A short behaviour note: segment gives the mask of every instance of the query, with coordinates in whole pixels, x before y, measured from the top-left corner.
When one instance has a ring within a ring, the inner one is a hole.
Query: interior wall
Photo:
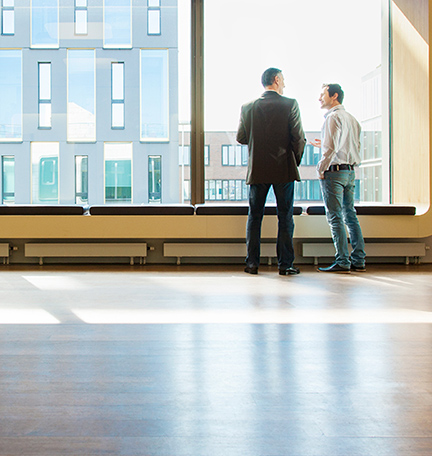
[[[430,139],[429,128],[429,67],[428,22],[428,0],[420,0],[413,2],[406,0],[394,0],[391,7],[392,29],[392,96],[391,105],[392,109],[391,118],[392,144],[392,202],[398,204],[410,204],[428,207],[430,203],[430,152],[429,143]]]

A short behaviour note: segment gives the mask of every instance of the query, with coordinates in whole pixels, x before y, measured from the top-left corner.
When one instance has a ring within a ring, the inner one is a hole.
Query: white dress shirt
[[[324,178],[324,173],[331,165],[344,164],[359,165],[361,161],[360,152],[360,137],[361,127],[357,120],[344,109],[343,105],[338,105],[328,110],[325,115],[325,119],[321,133],[321,145],[322,157],[317,166],[317,173],[320,178]]]

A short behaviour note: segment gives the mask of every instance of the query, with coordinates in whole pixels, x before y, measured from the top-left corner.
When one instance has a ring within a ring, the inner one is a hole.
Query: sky
[[[345,91],[345,107],[357,117],[361,117],[361,78],[376,69],[382,63],[382,43],[388,43],[388,39],[382,39],[382,0],[374,0],[274,0],[270,3],[265,3],[261,0],[205,0],[205,129],[209,131],[232,131],[237,129],[241,105],[259,96],[264,90],[260,83],[261,75],[267,67],[279,67],[284,74],[286,87],[283,95],[298,99],[305,131],[320,131],[324,114],[320,109],[318,101],[322,83],[338,82]],[[179,0],[179,46],[180,84],[179,115],[180,121],[189,120],[190,74],[190,38],[189,34],[190,20],[189,0]]]

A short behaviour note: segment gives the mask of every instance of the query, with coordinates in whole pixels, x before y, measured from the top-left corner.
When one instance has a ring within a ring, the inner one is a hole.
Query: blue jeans
[[[276,198],[278,222],[277,249],[278,265],[279,269],[286,269],[293,266],[294,257],[293,238],[294,227],[293,214],[294,186],[294,182],[289,183],[271,184],[251,184],[249,196],[249,209],[246,232],[247,252],[246,265],[250,267],[258,267],[260,262],[260,249],[261,227],[267,195],[272,184]]]
[[[324,179],[320,180],[322,193],[325,205],[327,219],[329,223],[334,244],[336,251],[335,260],[337,264],[343,267],[350,268],[351,262],[356,266],[364,266],[365,262],[365,247],[361,229],[354,206],[355,172],[352,170],[342,170],[335,172],[325,171]],[[350,260],[347,237],[345,229],[345,224],[347,225],[352,249]]]

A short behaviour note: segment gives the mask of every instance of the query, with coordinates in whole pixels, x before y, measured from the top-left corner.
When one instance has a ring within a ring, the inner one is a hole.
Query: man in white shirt
[[[342,104],[344,96],[344,92],[339,84],[324,84],[319,100],[322,109],[326,109],[325,120],[321,134],[321,140],[312,141],[313,145],[322,149],[322,157],[317,166],[317,173],[320,180],[322,193],[325,205],[327,217],[336,251],[335,261],[331,266],[317,269],[323,272],[337,272],[348,273],[352,271],[365,271],[365,257],[364,242],[361,229],[354,206],[355,175],[354,166],[360,164],[360,136],[361,128],[357,120],[347,112]],[[352,249],[351,256],[349,255],[345,224],[347,225]]]

